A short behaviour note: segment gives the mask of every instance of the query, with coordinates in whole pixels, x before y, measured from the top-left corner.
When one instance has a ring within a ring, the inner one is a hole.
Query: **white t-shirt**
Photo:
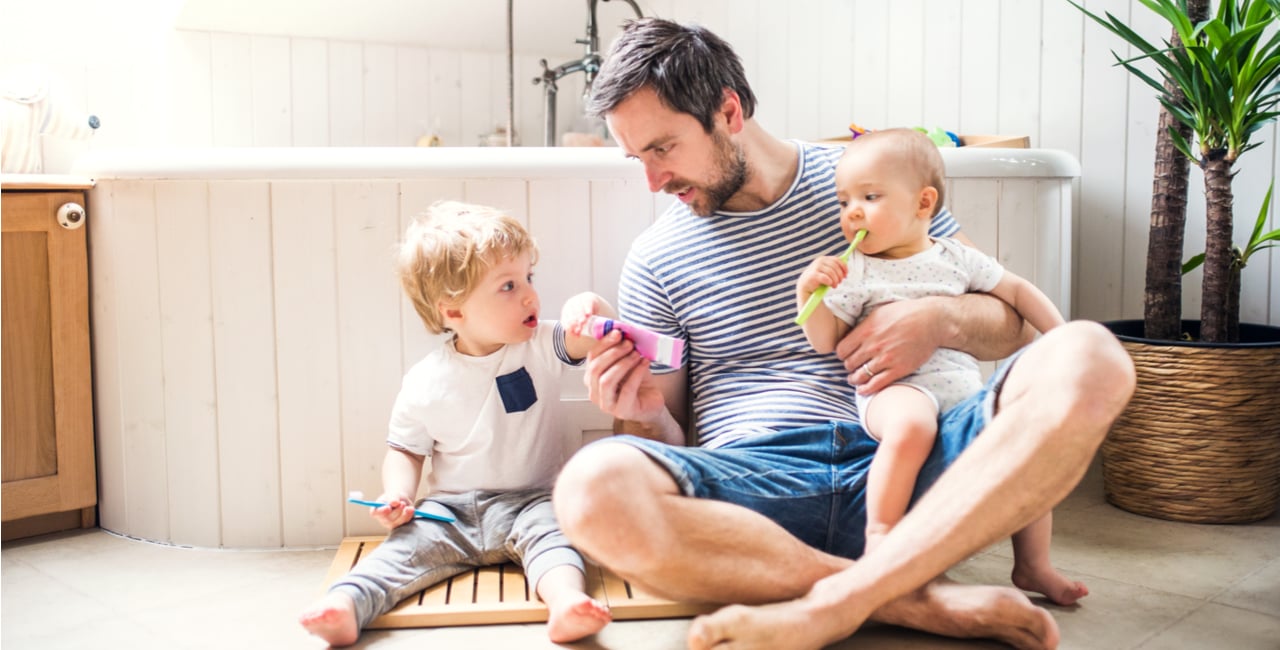
[[[564,462],[580,445],[580,439],[568,430],[560,409],[560,379],[568,364],[573,364],[564,348],[564,334],[558,323],[542,320],[530,342],[506,346],[483,358],[458,354],[452,339],[412,367],[405,376],[390,419],[388,444],[425,457],[431,472],[431,493],[460,493],[475,490],[507,490],[550,487]]]
[[[886,303],[932,296],[956,296],[971,292],[988,292],[998,284],[1005,271],[997,261],[978,250],[951,239],[935,238],[933,247],[905,259],[878,259],[855,252],[848,264],[848,274],[839,286],[831,288],[823,302],[840,319],[854,326],[876,307]],[[982,384],[981,371],[975,358],[958,350],[940,348],[914,373],[899,381],[919,387],[935,398],[941,414],[977,392]]]

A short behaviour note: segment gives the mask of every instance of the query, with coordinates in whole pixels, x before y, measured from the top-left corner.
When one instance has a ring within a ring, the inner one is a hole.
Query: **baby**
[[[864,134],[849,144],[834,173],[842,230],[851,242],[860,229],[868,232],[846,264],[837,257],[818,257],[803,271],[797,283],[796,298],[799,309],[822,284],[832,287],[803,326],[807,340],[818,352],[831,352],[850,329],[876,307],[887,302],[940,295],[952,296],[970,292],[987,292],[1007,302],[1042,333],[1064,322],[1053,303],[1030,282],[1006,270],[982,252],[949,239],[933,239],[927,234],[930,220],[942,206],[945,168],[937,148],[924,134],[908,129],[891,129]],[[857,394],[857,405],[864,430],[880,444],[868,472],[866,550],[876,546],[908,510],[918,473],[934,445],[940,415],[981,389],[983,379],[975,358],[953,349],[939,349],[914,373],[873,395]],[[1089,593],[1083,583],[1067,580],[1050,564],[1051,515],[1046,515],[1013,536],[1015,586],[1043,594],[1058,604],[1070,604]],[[872,376],[875,371],[864,365],[860,371]]]
[[[550,488],[560,468],[577,447],[560,414],[560,380],[566,366],[579,364],[596,341],[566,332],[557,321],[539,321],[540,299],[531,281],[537,250],[532,238],[516,220],[492,208],[449,202],[435,204],[410,227],[399,252],[398,271],[403,288],[429,332],[453,334],[444,345],[410,368],[392,410],[383,469],[383,492],[370,516],[390,531],[387,539],[299,617],[303,628],[334,646],[354,644],[363,628],[409,595],[473,567],[517,560],[549,611],[548,636],[555,643],[572,642],[597,633],[612,619],[608,608],[585,594],[584,562],[559,529],[552,508]],[[595,294],[581,294],[567,301],[564,310],[576,320],[589,313],[613,314],[612,308]],[[456,518],[452,524],[414,517],[414,501],[423,472],[429,465],[432,489],[421,509]]]

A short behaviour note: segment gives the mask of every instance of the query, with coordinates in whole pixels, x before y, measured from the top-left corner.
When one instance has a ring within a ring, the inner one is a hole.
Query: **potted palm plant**
[[[1280,94],[1280,36],[1274,28],[1280,13],[1280,0],[1221,0],[1210,18],[1207,0],[1138,0],[1170,24],[1172,38],[1155,46],[1110,13],[1100,17],[1067,0],[1135,50],[1133,59],[1116,55],[1118,64],[1155,90],[1162,106],[1161,139],[1158,144],[1143,321],[1109,323],[1133,357],[1139,373],[1139,390],[1102,447],[1104,483],[1108,501],[1127,510],[1170,519],[1220,523],[1253,521],[1269,516],[1280,502],[1280,412],[1270,400],[1280,391],[1280,328],[1239,323],[1240,274],[1250,255],[1280,242],[1280,230],[1265,232],[1266,202],[1243,248],[1233,246],[1233,169],[1242,154],[1258,145],[1252,136],[1276,117]],[[1175,164],[1180,159],[1194,163],[1203,171],[1206,203],[1206,252],[1181,264],[1186,197],[1186,167]],[[1181,319],[1181,273],[1203,264],[1202,307],[1199,321]],[[1158,75],[1143,70],[1153,64]]]

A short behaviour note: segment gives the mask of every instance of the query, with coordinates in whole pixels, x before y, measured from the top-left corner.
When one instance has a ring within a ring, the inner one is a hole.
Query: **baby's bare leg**
[[[357,625],[355,607],[351,598],[344,594],[335,591],[327,594],[300,615],[299,622],[307,631],[335,647],[351,645],[358,639],[360,630]]]
[[[868,472],[867,503],[866,552],[870,552],[905,514],[920,470],[932,448],[937,434],[937,411],[934,401],[924,393],[911,386],[896,384],[883,390],[867,403],[866,413],[862,414],[863,423],[870,435],[880,442]]]
[[[552,642],[561,643],[576,641],[596,633],[605,627],[612,619],[608,608],[585,593],[585,581],[582,572],[572,565],[561,565],[547,571],[538,581],[536,592],[547,605],[549,610],[548,635]]]
[[[1058,605],[1071,605],[1089,593],[1087,586],[1082,582],[1069,580],[1052,566],[1050,559],[1050,547],[1052,531],[1052,513],[1048,513],[1012,536],[1015,562],[1012,577],[1013,584],[1021,589],[1042,594]]]

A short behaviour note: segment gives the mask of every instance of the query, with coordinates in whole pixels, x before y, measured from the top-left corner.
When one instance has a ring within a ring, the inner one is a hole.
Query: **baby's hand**
[[[391,530],[404,524],[413,519],[415,515],[414,508],[412,501],[400,496],[384,495],[377,500],[388,505],[371,508],[371,516],[385,528]]]
[[[584,328],[588,319],[593,315],[600,314],[612,317],[613,311],[608,302],[598,295],[591,292],[583,292],[568,299],[563,307],[560,322],[566,333],[575,336],[585,336]]]
[[[824,285],[833,287],[838,285],[847,275],[847,264],[834,256],[823,256],[815,259],[801,274],[797,282],[797,293],[806,298],[820,287]]]

